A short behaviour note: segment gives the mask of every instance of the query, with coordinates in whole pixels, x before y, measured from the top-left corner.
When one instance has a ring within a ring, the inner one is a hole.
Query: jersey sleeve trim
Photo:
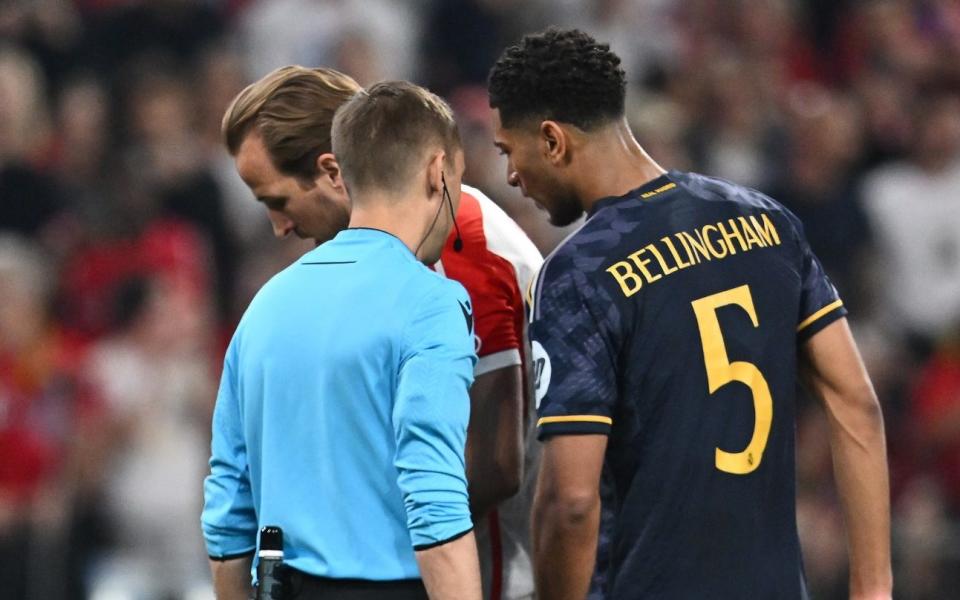
[[[594,423],[599,423],[612,426],[612,418],[598,415],[567,415],[563,416],[555,416],[543,417],[538,420],[537,426],[540,427],[546,424],[555,423],[585,422]]]
[[[612,418],[592,415],[583,416],[555,417],[544,417],[539,420],[537,438],[541,440],[557,435],[572,435],[595,434],[609,435],[612,427]]]
[[[823,317],[832,312],[843,307],[843,303],[841,299],[839,299],[820,309],[802,321],[797,327],[797,332],[799,333]]]
[[[522,364],[520,350],[515,348],[493,353],[479,358],[476,366],[474,372],[475,377],[503,368]]]

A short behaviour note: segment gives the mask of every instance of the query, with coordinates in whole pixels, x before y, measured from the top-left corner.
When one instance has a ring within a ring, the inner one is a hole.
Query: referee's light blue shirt
[[[260,525],[279,525],[285,533],[285,563],[305,572],[323,577],[386,580],[420,577],[413,551],[456,538],[471,529],[463,451],[469,414],[469,391],[475,362],[470,301],[463,287],[425,268],[398,238],[376,229],[349,229],[310,252],[269,281],[255,297],[241,321],[227,351],[213,422],[211,471],[206,480],[202,524],[209,555],[216,560],[254,552]]]

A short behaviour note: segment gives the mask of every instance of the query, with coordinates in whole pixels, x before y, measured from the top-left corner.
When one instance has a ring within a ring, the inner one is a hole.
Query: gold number
[[[744,285],[695,300],[691,303],[698,323],[703,349],[709,393],[713,394],[717,389],[731,382],[741,382],[750,388],[755,412],[755,424],[752,438],[743,451],[731,453],[716,447],[715,464],[719,470],[734,474],[748,474],[759,467],[769,435],[773,413],[772,399],[767,381],[753,363],[739,361],[730,363],[728,357],[717,314],[719,308],[728,305],[736,305],[744,309],[750,317],[755,328],[759,325],[749,287]]]

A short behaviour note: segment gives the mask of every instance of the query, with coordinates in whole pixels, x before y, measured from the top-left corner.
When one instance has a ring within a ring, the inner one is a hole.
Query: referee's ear
[[[342,172],[338,162],[334,154],[330,153],[322,153],[317,158],[316,165],[317,175],[316,173],[315,181],[318,185],[322,183],[332,188],[337,191],[345,191],[345,185],[342,176]]]
[[[444,168],[446,165],[446,153],[441,150],[434,152],[427,168],[427,188],[428,198],[432,200],[434,196],[438,196],[441,202],[443,197],[442,191],[445,185]]]

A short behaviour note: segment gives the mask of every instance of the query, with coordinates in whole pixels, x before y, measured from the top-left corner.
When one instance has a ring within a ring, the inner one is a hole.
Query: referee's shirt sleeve
[[[257,520],[250,485],[246,448],[241,426],[236,370],[237,361],[236,350],[237,339],[235,335],[225,356],[223,372],[213,415],[210,472],[204,483],[204,505],[201,520],[208,553],[212,560],[225,560],[251,554],[256,546]]]
[[[473,339],[473,313],[468,295],[458,282],[437,278],[437,284],[414,306],[411,320],[404,326],[397,393],[392,416],[397,449],[395,460],[400,488],[406,509],[408,529],[415,549],[422,550],[451,541],[470,531],[472,527],[465,474],[464,447],[470,407],[468,391],[472,381],[476,358]]]
[[[617,381],[615,369],[616,344],[613,329],[618,326],[620,316],[617,307],[606,292],[589,281],[584,273],[574,268],[561,268],[557,263],[563,257],[555,257],[541,272],[536,284],[532,318],[529,330],[535,397],[538,415],[538,439],[561,434],[610,434],[617,397]]]

